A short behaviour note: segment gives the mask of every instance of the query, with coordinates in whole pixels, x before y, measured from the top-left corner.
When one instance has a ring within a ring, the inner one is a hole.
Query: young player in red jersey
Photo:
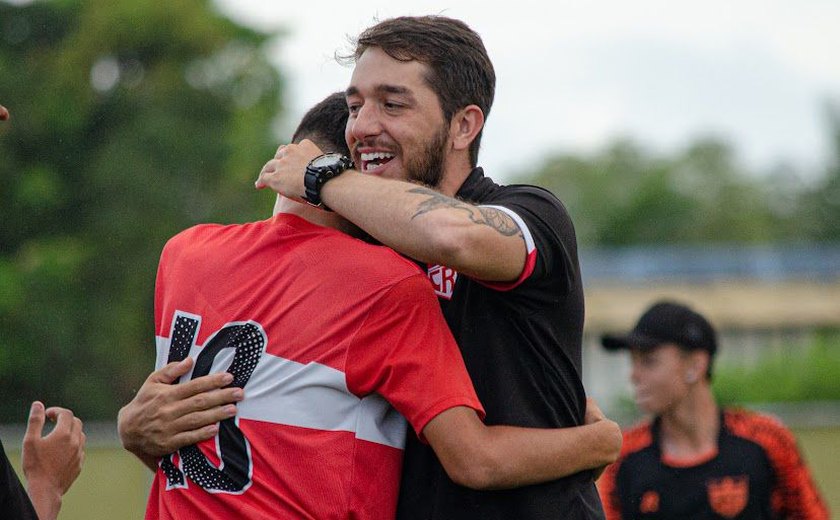
[[[563,430],[486,427],[479,421],[482,409],[424,272],[386,247],[370,245],[332,228],[349,226],[339,216],[280,197],[271,220],[235,226],[202,225],[175,236],[163,250],[157,279],[155,312],[158,341],[158,366],[195,358],[188,385],[213,372],[226,371],[246,397],[236,406],[236,415],[222,420],[214,439],[178,449],[157,462],[139,440],[146,433],[138,423],[144,391],[120,413],[120,429],[125,445],[157,470],[146,518],[181,518],[199,514],[204,518],[392,518],[395,512],[407,423],[434,448],[453,480],[474,488],[510,487],[536,483],[604,465],[618,451],[617,427],[593,409],[592,424]],[[338,115],[347,113],[343,94],[330,97],[306,115],[296,135],[310,137],[328,148],[342,141],[343,125]]]
[[[606,349],[629,349],[632,357],[632,378],[638,406],[654,418],[625,433],[620,460],[609,467],[598,483],[608,520],[637,518],[682,519],[715,519],[720,518],[752,520],[786,518],[828,520],[828,511],[798,450],[794,435],[775,418],[740,409],[719,409],[711,390],[712,361],[717,350],[716,332],[704,317],[683,305],[670,302],[658,302],[644,313],[633,330],[625,336],[603,336],[602,341]]]

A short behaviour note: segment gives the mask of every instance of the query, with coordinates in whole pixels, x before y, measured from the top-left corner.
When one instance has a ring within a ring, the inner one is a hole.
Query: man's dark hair
[[[480,36],[462,21],[442,16],[424,16],[420,17],[398,17],[382,21],[362,32],[355,41],[355,50],[351,58],[357,61],[368,47],[378,47],[394,59],[401,61],[418,61],[428,66],[429,74],[425,79],[440,101],[445,119],[448,123],[457,111],[469,105],[477,105],[482,111],[486,120],[492,106],[495,88],[495,71]],[[470,159],[472,167],[476,165],[483,128],[470,145]]]
[[[333,93],[310,109],[302,118],[292,138],[292,142],[296,143],[304,139],[310,139],[322,148],[325,153],[332,152],[337,152],[350,157],[350,153],[345,138],[345,128],[349,114],[344,91]]]

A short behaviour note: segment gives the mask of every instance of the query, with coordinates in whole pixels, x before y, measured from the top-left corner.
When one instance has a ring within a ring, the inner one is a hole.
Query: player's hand
[[[263,167],[255,184],[258,189],[269,188],[281,195],[294,200],[301,201],[305,193],[304,176],[306,168],[310,161],[323,153],[312,141],[305,139],[298,144],[281,145],[278,149],[274,158],[266,163]]]
[[[192,357],[182,361],[171,363],[152,373],[144,383],[132,401],[122,408],[118,415],[118,430],[123,446],[153,468],[156,464],[150,461],[171,453],[178,449],[214,437],[218,432],[218,423],[236,415],[236,403],[244,398],[243,389],[236,387],[224,388],[233,381],[233,376],[227,372],[211,374],[180,384],[171,384],[189,371],[193,364]]]
[[[4,106],[0,105],[0,121],[4,121],[9,119],[10,115],[9,112]]]
[[[57,407],[45,408],[41,402],[36,401],[32,404],[22,448],[22,468],[27,481],[27,489],[35,509],[42,520],[56,518],[61,505],[61,498],[80,474],[84,458],[84,449],[86,438],[81,420],[68,409]],[[44,426],[47,419],[56,423],[53,429],[47,436],[42,436]]]
[[[620,454],[623,439],[619,425],[615,422],[607,418],[594,399],[587,398],[586,403],[586,407],[584,420],[585,424],[597,424],[603,431],[605,446],[608,450],[608,457],[611,463],[615,461]],[[594,469],[594,479],[597,480],[603,473],[607,465]]]
[[[607,419],[605,415],[598,405],[596,401],[592,398],[586,398],[586,405],[584,421],[585,424],[590,424],[602,420]]]

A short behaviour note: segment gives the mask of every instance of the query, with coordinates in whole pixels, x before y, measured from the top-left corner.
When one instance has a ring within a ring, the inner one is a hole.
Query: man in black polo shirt
[[[499,186],[476,165],[480,136],[494,97],[494,71],[480,37],[462,22],[440,16],[395,18],[381,22],[361,33],[352,58],[356,66],[346,94],[350,115],[346,135],[357,171],[337,168],[327,176],[306,172],[308,163],[322,152],[309,142],[281,147],[261,173],[257,186],[270,188],[290,198],[326,205],[358,225],[374,238],[421,263],[436,288],[448,322],[463,353],[468,370],[487,413],[486,423],[539,427],[563,427],[584,424],[586,401],[581,378],[581,342],[584,308],[573,223],[561,203],[550,192],[531,186]],[[447,477],[430,448],[411,437],[406,452],[398,518],[481,519],[603,518],[603,513],[590,471],[548,483],[507,491],[476,492],[456,485]]]

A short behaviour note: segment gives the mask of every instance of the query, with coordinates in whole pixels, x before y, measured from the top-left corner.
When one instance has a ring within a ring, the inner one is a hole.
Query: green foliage
[[[280,108],[281,78],[263,53],[270,36],[242,27],[218,14],[209,0],[87,0],[62,0],[18,5],[0,3],[0,102],[11,110],[11,120],[0,127],[0,395],[0,421],[22,419],[32,399],[70,406],[86,419],[111,418],[142,381],[154,362],[152,311],[154,276],[159,253],[167,238],[193,224],[206,221],[243,221],[268,216],[273,200],[271,193],[257,193],[250,183],[275,147],[270,127]]]
[[[733,367],[723,366],[716,370],[714,381],[714,391],[721,405],[731,404],[836,400],[840,401],[840,332],[834,331],[819,332],[812,346],[798,349],[786,348],[783,354],[766,358],[751,367]]]
[[[656,155],[631,140],[618,140],[603,149],[587,155],[562,154],[550,157],[535,172],[521,175],[522,182],[537,184],[554,192],[567,206],[575,222],[579,242],[585,246],[619,246],[647,244],[696,244],[705,242],[755,244],[813,239],[819,241],[840,240],[840,228],[836,224],[840,218],[840,118],[835,115],[832,119],[836,158],[823,180],[815,188],[802,184],[794,168],[781,166],[770,175],[759,175],[740,166],[732,149],[727,143],[715,138],[698,139],[673,156]]]
[[[825,241],[840,241],[840,183],[840,105],[828,104],[826,110],[832,154],[826,166],[823,177],[812,187],[804,192],[802,204],[797,207],[800,213],[799,218],[807,223],[806,233],[811,239]]]

